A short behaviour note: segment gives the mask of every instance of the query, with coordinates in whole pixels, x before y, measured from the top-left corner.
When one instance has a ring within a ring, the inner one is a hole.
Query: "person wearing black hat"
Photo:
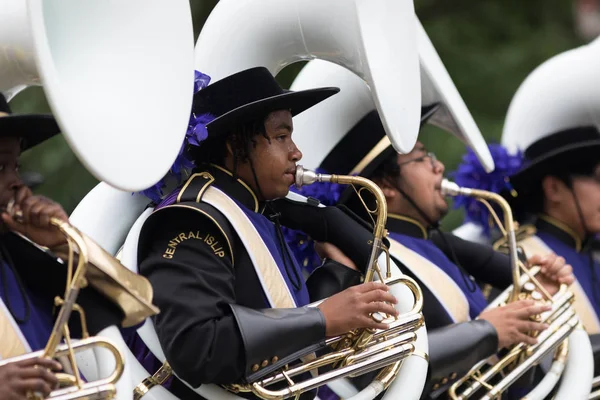
[[[529,317],[548,309],[531,301],[522,301],[483,312],[488,302],[470,275],[503,289],[512,283],[509,259],[504,255],[493,251],[490,247],[466,241],[438,230],[439,220],[447,213],[448,205],[439,190],[445,166],[420,143],[408,154],[398,154],[391,145],[376,111],[372,111],[357,123],[333,148],[321,163],[320,168],[327,173],[342,174],[356,173],[377,182],[387,199],[390,253],[397,263],[404,266],[403,271],[417,280],[424,293],[424,313],[428,329],[430,357],[429,379],[422,396],[428,398],[439,398],[454,380],[461,377],[477,362],[494,354],[500,349],[515,343],[535,343],[535,339],[529,336],[527,332],[546,329],[544,325],[529,320]],[[555,293],[559,282],[571,283],[574,279],[569,266],[555,256],[537,257],[533,260],[548,268],[543,283],[548,290]],[[347,188],[341,193],[339,201],[366,220],[370,220],[354,190]],[[422,108],[422,124],[436,111],[435,107]],[[320,251],[324,256],[335,257],[320,245]],[[366,195],[362,197],[368,203],[374,200]]]
[[[571,288],[576,295],[575,308],[586,330],[591,336],[596,362],[596,375],[600,369],[600,281],[600,263],[592,256],[594,237],[600,232],[600,133],[596,126],[583,126],[568,129],[540,137],[525,149],[522,169],[508,178],[513,189],[502,193],[512,206],[519,221],[527,228],[526,223],[531,223],[535,228],[535,234],[521,238],[520,244],[526,251],[544,253],[553,252],[565,258],[568,263],[572,265],[576,281]]]
[[[6,359],[45,348],[54,323],[54,297],[63,295],[67,269],[49,252],[42,250],[39,246],[51,248],[65,244],[65,238],[50,222],[51,217],[67,221],[67,215],[60,205],[42,196],[34,196],[29,188],[23,184],[18,173],[20,153],[59,133],[59,127],[50,115],[13,115],[4,97],[0,94],[0,314],[0,359]],[[34,358],[19,362],[11,363],[0,367],[0,399],[26,399],[29,392],[40,392],[46,397],[56,386],[58,382],[52,371],[61,370],[61,365],[53,360]],[[109,304],[103,313],[99,305],[105,303],[95,289],[83,289],[78,299],[79,304],[96,318],[90,318],[89,331],[93,334],[107,326],[119,323],[123,316]],[[72,337],[80,337],[81,328],[78,321],[71,326]],[[20,219],[15,218],[16,213],[20,213]]]
[[[324,343],[326,337],[365,327],[385,328],[369,317],[370,313],[380,311],[397,315],[393,305],[396,301],[384,285],[377,283],[360,284],[331,297],[315,308],[305,307],[310,301],[303,275],[284,240],[281,225],[285,223],[306,229],[313,235],[338,246],[360,265],[367,265],[371,235],[367,229],[335,207],[323,208],[280,199],[286,196],[294,180],[295,168],[302,155],[292,139],[293,117],[336,93],[336,87],[293,92],[282,90],[266,68],[259,67],[239,72],[204,88],[200,84],[194,97],[193,112],[183,156],[190,156],[196,167],[192,175],[184,184],[163,199],[142,227],[138,248],[139,270],[155,286],[155,299],[162,313],[154,319],[156,330],[167,360],[177,375],[169,389],[180,398],[194,398],[180,380],[193,387],[210,383],[222,385],[253,381],[315,350]],[[360,282],[361,272],[338,264],[343,288]],[[340,239],[330,227],[342,223],[340,232],[357,232]]]

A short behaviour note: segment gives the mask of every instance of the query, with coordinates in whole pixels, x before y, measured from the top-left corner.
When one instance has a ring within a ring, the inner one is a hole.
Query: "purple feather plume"
[[[487,173],[473,151],[468,149],[457,169],[454,173],[450,174],[458,185],[469,188],[474,188],[499,193],[506,190],[513,190],[508,178],[519,171],[523,163],[523,157],[520,151],[515,154],[509,154],[506,148],[499,144],[490,144],[489,149],[495,164],[495,168],[493,172]],[[465,212],[465,220],[476,224],[482,227],[485,233],[489,238],[490,232],[490,214],[487,208],[473,197],[457,196],[454,203],[454,208],[463,208]],[[501,211],[494,206],[496,212],[501,216]]]

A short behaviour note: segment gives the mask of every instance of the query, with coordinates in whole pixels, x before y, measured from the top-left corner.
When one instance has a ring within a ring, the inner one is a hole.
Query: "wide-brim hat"
[[[193,111],[195,115],[210,113],[215,119],[206,125],[209,138],[230,132],[233,128],[277,110],[289,110],[293,116],[297,115],[340,91],[338,88],[330,87],[299,91],[290,91],[282,89],[267,68],[261,67],[248,69],[222,79],[197,92],[194,96]]]
[[[16,115],[12,113],[9,105],[4,96],[0,93],[0,137],[15,137],[22,138],[22,151],[29,149],[52,137],[60,132],[60,129],[54,118],[50,115],[36,114],[22,114]]]
[[[541,189],[541,180],[546,176],[556,174],[562,175],[567,174],[588,174],[593,172],[593,167],[600,162],[600,132],[595,126],[587,126],[568,129],[543,137],[534,142],[525,150],[523,167],[516,173],[508,178],[514,191],[501,193],[512,203],[516,206],[538,194]]]

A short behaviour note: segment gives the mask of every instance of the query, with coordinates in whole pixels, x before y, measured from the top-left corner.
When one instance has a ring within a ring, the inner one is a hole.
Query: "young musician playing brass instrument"
[[[45,348],[54,323],[55,312],[54,295],[62,295],[66,281],[64,265],[58,263],[55,257],[37,246],[43,246],[51,249],[67,242],[59,230],[50,223],[51,218],[68,221],[66,213],[58,203],[41,196],[35,196],[19,177],[19,156],[23,152],[60,132],[53,117],[46,115],[13,115],[4,97],[0,95],[0,207],[1,211],[0,232],[0,359],[6,359]],[[28,393],[39,392],[45,397],[56,387],[58,381],[52,371],[62,370],[61,364],[51,359],[31,358],[23,361],[9,363],[0,367],[0,400],[26,399]],[[123,316],[113,306],[107,305],[102,296],[90,287],[81,291],[78,302],[95,317],[88,320],[89,332],[94,334],[106,326],[119,323]],[[78,317],[73,315],[71,331],[76,338],[80,329]]]
[[[196,166],[193,175],[178,189],[165,198],[145,223],[140,236],[139,252],[140,272],[150,280],[155,288],[155,300],[162,312],[154,321],[159,339],[168,361],[177,375],[170,389],[180,398],[195,398],[179,379],[194,387],[205,383],[228,384],[252,379],[254,375],[303,349],[322,344],[326,338],[360,328],[386,328],[385,324],[375,322],[369,315],[377,311],[397,316],[393,305],[397,301],[382,283],[360,284],[361,272],[340,264],[335,265],[341,287],[359,284],[331,297],[315,308],[305,307],[310,301],[302,271],[286,246],[280,224],[292,220],[309,230],[326,226],[333,242],[337,233],[365,232],[367,236],[353,235],[342,250],[351,257],[368,257],[371,233],[334,206],[325,211],[312,205],[298,206],[277,200],[287,195],[294,178],[296,164],[303,156],[292,139],[293,117],[336,93],[336,88],[324,88],[297,92],[284,92],[266,68],[253,68],[230,76],[197,91],[194,98],[193,114],[186,147]],[[254,260],[262,247],[272,263]],[[266,265],[274,265],[267,271],[261,268]],[[314,391],[302,396],[312,398]]]

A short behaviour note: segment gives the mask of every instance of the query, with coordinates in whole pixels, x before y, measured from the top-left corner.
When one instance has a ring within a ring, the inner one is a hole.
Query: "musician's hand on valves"
[[[575,280],[575,279],[571,265],[567,264],[563,257],[551,253],[545,256],[535,255],[529,258],[528,261],[529,265],[537,265],[541,267],[540,273],[536,277],[542,286],[552,295],[557,292],[561,284],[571,285]]]
[[[329,337],[342,334],[354,329],[364,328],[381,329],[387,329],[388,325],[384,323],[378,323],[370,315],[377,312],[395,316],[399,316],[394,306],[397,302],[396,298],[390,293],[387,285],[377,282],[369,282],[349,288],[328,298],[318,306],[324,316],[326,324],[326,336]]]
[[[327,242],[315,242],[315,250],[321,259],[328,258],[337,262],[347,267],[358,271],[358,269],[353,261],[342,252],[339,248],[332,244]]]
[[[68,217],[62,207],[57,203],[44,197],[32,195],[30,189],[26,187],[21,187],[16,193],[14,201],[1,215],[3,223],[10,229],[20,233],[27,237],[37,244],[48,247],[52,247],[65,243],[64,237],[57,228],[50,223],[51,218],[56,218],[63,221],[68,221]]]
[[[546,330],[548,325],[530,320],[529,318],[550,310],[551,306],[537,303],[532,300],[521,300],[513,302],[501,307],[492,308],[481,313],[478,318],[485,320],[492,324],[497,332],[499,349],[522,342],[527,344],[532,345],[537,343],[537,339],[528,335],[529,332]]]
[[[57,361],[41,358],[31,358],[24,360],[8,364],[0,367],[0,400],[26,400],[28,393],[41,393],[45,399],[49,395],[51,391],[56,389],[58,385],[58,381],[55,375],[50,371],[59,371],[63,368]]]

